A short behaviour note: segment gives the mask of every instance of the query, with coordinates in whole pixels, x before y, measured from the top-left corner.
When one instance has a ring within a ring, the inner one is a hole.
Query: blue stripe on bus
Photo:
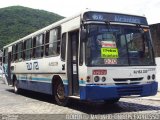
[[[32,80],[39,81],[51,81],[51,79],[49,78],[32,78]],[[27,80],[26,77],[20,77],[20,80]]]
[[[32,78],[32,80],[37,81],[51,81],[51,78]],[[79,84],[84,84],[87,83],[83,80],[79,80]],[[68,84],[68,80],[63,80],[64,85],[65,84]],[[26,80],[26,77],[20,77],[20,80]]]
[[[79,84],[86,84],[86,81],[82,80],[79,80]],[[65,84],[68,84],[68,80],[63,80],[64,85]]]
[[[29,90],[37,92],[39,92],[47,94],[52,94],[52,84],[47,82],[35,82],[24,80],[20,80],[18,81],[19,83],[20,88]]]
[[[86,84],[86,81],[82,80],[79,80],[79,84]]]
[[[50,79],[48,78],[32,78],[32,80],[27,80],[26,77],[20,77],[20,83],[22,88],[35,91],[49,94],[52,94],[52,90],[51,77]],[[63,80],[63,82],[65,89],[65,94],[67,97],[69,93],[68,92],[68,80]],[[80,89],[81,89],[81,85],[85,85],[85,81],[81,80],[79,80]],[[31,82],[33,83],[29,83],[28,86],[26,82]],[[35,81],[37,83],[35,83],[31,81]],[[84,90],[79,90],[82,91]]]
[[[63,80],[63,82],[64,84],[68,84],[68,80]]]
[[[26,77],[20,77],[20,79],[25,80],[26,80]]]
[[[51,81],[51,79],[49,78],[32,78],[32,80],[45,81]]]

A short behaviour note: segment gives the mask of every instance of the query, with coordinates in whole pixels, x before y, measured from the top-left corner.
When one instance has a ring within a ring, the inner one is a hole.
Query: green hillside
[[[11,7],[1,8],[0,11],[0,48],[1,50],[3,46],[12,42],[29,34],[50,24],[59,20],[65,17],[63,17],[57,14],[41,10],[33,9],[25,7],[19,6],[13,6]]]

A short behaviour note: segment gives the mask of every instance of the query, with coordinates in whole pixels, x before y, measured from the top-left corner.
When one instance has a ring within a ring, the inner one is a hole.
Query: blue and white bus
[[[136,96],[136,97],[151,96],[157,94],[157,84],[155,76],[156,66],[154,56],[152,43],[149,26],[145,17],[126,14],[91,11],[86,11],[72,17],[61,20],[16,41],[8,45],[3,47],[3,66],[6,79],[9,85],[13,85],[15,93],[17,93],[22,89],[34,91],[54,95],[56,102],[60,105],[66,105],[69,98],[74,98],[82,100],[94,101],[103,100],[106,102],[118,102],[121,97]]]

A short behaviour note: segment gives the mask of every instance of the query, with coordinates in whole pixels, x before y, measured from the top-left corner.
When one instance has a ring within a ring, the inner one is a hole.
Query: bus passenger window
[[[32,39],[29,39],[24,42],[24,46],[25,54],[24,53],[25,57],[24,55],[25,60],[30,60],[31,59],[32,49]]]
[[[14,44],[12,47],[12,61],[13,63],[16,59],[16,54],[15,56],[16,52],[16,46]]]
[[[61,50],[61,59],[65,61],[66,49],[66,34],[65,32],[62,36]]]
[[[57,30],[57,53],[59,56],[60,52],[60,48],[61,36],[61,27],[58,27]]]
[[[49,40],[50,32],[46,32],[45,43],[46,44],[45,47],[45,56],[49,56],[49,45],[48,47]]]
[[[79,65],[82,66],[83,64],[83,43],[84,42],[80,41],[80,52],[79,56],[80,54],[79,61]]]
[[[23,50],[22,52],[23,48],[23,43],[21,41],[19,44],[18,42],[17,49],[18,49],[17,54],[17,59],[18,61],[22,61],[23,55],[22,57],[23,53]]]
[[[3,63],[7,63],[8,61],[8,48],[5,48],[3,54]]]
[[[46,32],[45,47],[45,56],[49,56],[54,55],[54,56],[59,55],[60,51],[60,40],[61,36],[59,35],[61,35],[60,30],[60,28],[56,28],[51,30],[47,32]]]
[[[16,44],[16,50],[15,57],[15,61],[19,60],[18,59],[18,44]]]
[[[43,57],[43,53],[44,45],[43,47],[44,43],[44,35],[42,34],[39,35],[33,38],[33,58],[39,58]]]
[[[56,55],[57,53],[57,34],[56,29],[54,29],[50,31],[50,35],[49,44],[49,55]]]
[[[26,41],[24,41],[23,48],[23,58],[25,61],[25,55],[26,45]]]

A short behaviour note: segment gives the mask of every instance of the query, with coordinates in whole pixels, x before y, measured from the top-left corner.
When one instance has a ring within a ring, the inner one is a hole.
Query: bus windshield
[[[154,60],[153,53],[150,36],[149,32],[149,28],[144,28],[136,26],[118,25],[114,25],[90,24],[86,27],[88,32],[86,46],[86,64],[89,66],[105,66],[132,65],[139,65],[137,66],[146,65],[154,65]]]

